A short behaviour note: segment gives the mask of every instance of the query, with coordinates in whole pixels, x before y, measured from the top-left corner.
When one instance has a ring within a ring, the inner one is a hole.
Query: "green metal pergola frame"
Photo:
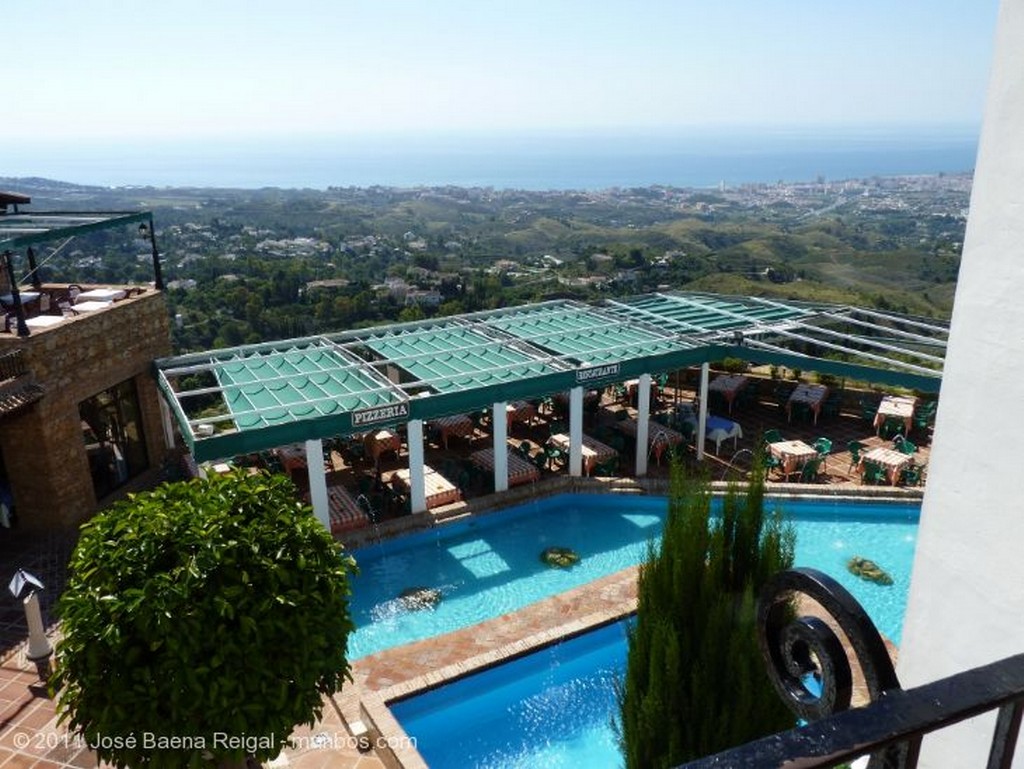
[[[66,211],[25,212],[19,210],[18,205],[26,205],[27,198],[16,203],[14,212],[0,211],[0,267],[6,271],[11,288],[14,309],[18,319],[18,336],[29,336],[24,310],[21,304],[19,284],[23,279],[38,290],[41,284],[33,247],[35,245],[73,237],[95,231],[138,224],[140,235],[148,239],[151,246],[155,289],[163,290],[162,271],[157,247],[152,213],[147,211]],[[25,277],[20,279],[15,270],[14,256],[21,249],[25,250],[28,267]]]
[[[949,326],[944,322],[846,306],[671,291],[589,304],[567,300],[213,351],[161,359],[154,363],[158,385],[196,461],[206,461],[312,439],[350,435],[375,427],[485,409],[495,402],[540,398],[578,386],[598,387],[631,378],[734,357],[758,364],[776,364],[879,384],[937,393]]]

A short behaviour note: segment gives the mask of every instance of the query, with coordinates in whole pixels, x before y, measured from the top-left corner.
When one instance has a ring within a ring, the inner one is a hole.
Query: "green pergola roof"
[[[553,367],[524,346],[516,347],[507,340],[487,333],[487,329],[471,327],[457,322],[419,329],[387,331],[367,339],[365,345],[377,355],[389,361],[413,379],[442,394],[503,383],[559,370]]]
[[[782,321],[798,319],[805,315],[805,311],[794,305],[762,304],[757,299],[701,295],[664,294],[660,293],[610,303],[619,311],[633,317],[647,317],[664,327],[685,333],[711,333],[749,328],[760,323],[777,323]]]
[[[361,362],[326,340],[313,340],[308,343],[281,350],[254,351],[250,354],[241,351],[230,359],[219,361],[212,368],[222,395],[234,420],[236,428],[241,430],[285,423],[296,419],[337,414],[364,408],[387,405],[405,399],[401,392],[393,389],[371,369],[364,369]]]
[[[489,324],[521,340],[530,342],[554,355],[567,357],[584,364],[596,365],[692,347],[686,340],[657,330],[640,321],[628,319],[575,303],[568,303],[562,307],[554,308],[543,306],[522,308],[489,320]]]
[[[599,387],[625,379],[731,357],[845,376],[864,381],[934,391],[938,389],[948,328],[943,322],[845,306],[674,292],[610,300],[592,305],[571,301],[555,301],[421,322],[389,325],[322,336],[212,351],[156,361],[158,383],[197,460],[213,459],[299,441],[362,432],[375,426],[483,409],[495,402],[542,397],[578,386]]]
[[[145,222],[151,229],[153,225],[152,213],[147,211],[91,212],[62,212],[58,211],[40,212],[19,212],[0,214],[0,251],[16,250],[22,247],[86,233],[92,231]]]

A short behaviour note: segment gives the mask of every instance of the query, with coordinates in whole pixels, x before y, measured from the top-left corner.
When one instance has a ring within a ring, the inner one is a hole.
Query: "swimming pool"
[[[569,494],[549,498],[353,551],[361,571],[354,580],[351,608],[357,627],[349,642],[349,658],[356,659],[391,647],[449,632],[517,609],[642,562],[648,540],[659,539],[668,503],[664,497]],[[880,630],[899,644],[920,508],[920,504],[788,500],[779,504],[791,518],[797,530],[796,565],[818,568],[839,580],[863,604]],[[885,588],[850,575],[845,565],[853,554],[868,558],[883,566],[893,576],[894,584]],[[549,546],[570,547],[580,555],[580,562],[569,569],[552,569],[540,562],[539,553]],[[440,590],[441,600],[433,609],[411,609],[399,597],[404,590],[419,587]]]
[[[610,719],[617,711],[614,683],[625,668],[627,646],[625,622],[616,622],[389,706],[407,734],[416,738],[418,751],[432,769],[462,769],[466,767],[485,767],[489,769],[595,767],[615,767],[623,763]]]

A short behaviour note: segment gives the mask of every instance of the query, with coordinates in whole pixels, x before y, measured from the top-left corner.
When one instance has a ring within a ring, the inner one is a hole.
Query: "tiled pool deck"
[[[303,748],[287,751],[267,767],[300,767],[304,769],[374,769],[378,767],[425,767],[384,704],[389,701],[521,654],[545,644],[632,613],[636,607],[636,568],[625,570],[472,627],[365,657],[353,663],[353,682],[336,695],[325,699],[323,719],[313,727],[300,727],[294,734]],[[33,665],[26,660],[22,644],[0,656],[0,769],[52,769],[99,766],[89,750],[66,745],[65,731],[56,725],[54,703],[39,684]],[[523,489],[474,502],[473,509],[481,512],[515,503],[523,497],[573,490],[664,493],[664,478],[644,482],[562,478],[544,482],[540,488]],[[365,753],[358,751],[347,724],[362,720],[379,736],[379,747]],[[813,490],[836,495],[862,494],[866,488],[852,485],[819,487]],[[876,495],[920,496],[920,490],[869,489]],[[807,487],[772,484],[774,493],[807,492]],[[465,505],[436,513],[440,516],[468,514]]]

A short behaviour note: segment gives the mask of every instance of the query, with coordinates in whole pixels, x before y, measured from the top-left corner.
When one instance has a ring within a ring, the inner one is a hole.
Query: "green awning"
[[[418,322],[351,330],[329,335],[198,353],[156,362],[158,384],[197,459],[210,459],[305,439],[360,432],[372,426],[487,408],[494,402],[540,397],[579,386],[598,387],[645,373],[656,373],[732,356],[876,383],[936,391],[939,383],[949,325],[941,321],[855,307],[669,291],[590,304],[560,300]]]

